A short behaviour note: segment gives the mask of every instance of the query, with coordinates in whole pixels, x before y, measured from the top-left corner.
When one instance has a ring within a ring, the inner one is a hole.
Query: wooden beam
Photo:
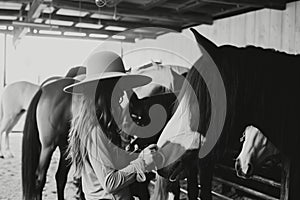
[[[188,1],[187,1],[184,3],[178,6],[176,9],[178,12],[184,12],[188,10],[202,6],[206,4],[205,2],[202,2],[198,0],[190,0]]]
[[[0,11],[1,15],[10,16],[14,16],[18,17],[19,15],[19,11],[13,10],[0,9]]]
[[[101,41],[114,41],[121,42],[134,43],[135,41],[136,40],[129,38],[131,39],[126,39],[122,40],[110,38],[109,39],[93,38],[86,36],[81,37],[77,36],[73,36],[59,35],[43,34],[37,34],[30,32],[26,35],[43,37],[59,38],[76,39],[94,40]]]
[[[145,10],[149,10],[162,4],[168,1],[166,0],[152,0],[152,1],[143,5],[142,8]]]
[[[175,25],[167,24],[161,24],[150,22],[152,21],[146,22],[133,22],[116,20],[102,19],[90,18],[91,14],[87,15],[90,17],[84,17],[82,18],[74,16],[58,15],[53,12],[52,14],[43,13],[42,17],[38,17],[45,20],[52,18],[50,19],[53,19],[67,21],[72,21],[76,23],[80,22],[87,23],[98,24],[100,20],[102,25],[106,26],[106,25],[127,27],[127,28],[131,29],[143,27],[153,27],[169,29],[173,31],[179,32],[183,29],[181,28],[183,24],[179,23]],[[19,11],[13,10],[2,10],[7,14],[5,15],[14,16],[20,16]],[[23,12],[23,17],[26,17],[26,11]],[[0,10],[1,13],[3,11],[1,10]]]
[[[197,15],[191,14],[180,14],[169,9],[166,9],[162,10],[162,9],[154,11],[148,11],[142,10],[141,11],[139,7],[134,8],[130,8],[118,7],[117,10],[117,15],[123,17],[131,17],[141,19],[162,21],[175,22],[196,22],[200,24],[212,24],[213,22],[212,18],[210,15],[204,14],[195,14]],[[113,15],[114,13],[114,9],[112,8],[108,8],[104,7],[99,10],[97,6],[94,4],[82,3],[81,10],[82,11],[92,12],[97,13],[101,12],[102,14],[109,15]],[[59,8],[64,8],[68,9],[79,10],[77,3],[72,2],[64,0],[53,0],[53,6],[55,6]]]
[[[104,26],[117,26],[126,27],[129,29],[131,29],[143,27],[157,27],[164,28],[179,32],[181,31],[181,27],[177,26],[167,25],[162,25],[150,23],[133,22],[121,21],[103,19],[87,18],[86,17],[82,18],[73,16],[66,16],[54,14],[55,15],[51,14],[51,19],[61,20],[66,21],[72,21],[76,23],[83,22],[81,23],[85,23],[98,24],[99,22]],[[44,13],[42,17],[40,18],[45,19],[45,20],[50,18],[50,15]]]
[[[138,33],[131,31],[119,32],[115,31],[111,31],[100,29],[92,29],[73,27],[60,27],[56,28],[52,28],[51,30],[55,31],[68,32],[84,33],[89,34],[104,34],[109,36],[118,35],[122,35],[127,37],[125,38],[143,38],[156,39],[157,35],[156,34],[146,33]],[[45,28],[41,27],[42,28],[34,28],[37,30],[49,30],[49,28]]]
[[[31,5],[29,11],[27,12],[27,16],[25,20],[27,22],[32,22],[34,19],[39,17],[41,13],[43,8],[46,7],[42,4],[43,2],[43,0],[34,0]],[[16,47],[17,44],[23,36],[25,36],[29,29],[25,27],[19,27],[14,29],[13,43]]]
[[[43,2],[43,0],[34,0],[30,7],[30,8],[27,14],[27,21],[29,22],[33,20],[31,19],[37,18],[39,17],[42,11],[45,7],[46,6],[42,4]]]
[[[213,16],[214,20],[216,20],[229,17],[241,14],[246,14],[244,13],[255,11],[260,9],[262,8],[256,7],[256,8],[248,6],[243,6],[245,7],[237,7],[230,9],[228,9],[222,12],[220,12]]]
[[[264,8],[269,8],[273,9],[284,10],[286,7],[286,0],[263,0],[265,1],[259,0],[201,0],[202,2],[213,3],[221,4],[236,5],[248,6]]]

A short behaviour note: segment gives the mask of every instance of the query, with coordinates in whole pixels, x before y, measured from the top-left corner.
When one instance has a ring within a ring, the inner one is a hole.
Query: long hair
[[[99,81],[97,89],[95,94],[91,96],[86,94],[80,97],[79,104],[79,108],[72,118],[70,134],[69,138],[68,155],[72,162],[75,166],[75,174],[80,175],[81,171],[83,167],[83,164],[87,157],[87,145],[91,142],[97,143],[97,141],[91,141],[91,134],[94,128],[101,130],[112,143],[120,147],[121,145],[121,139],[119,134],[120,130],[117,125],[115,121],[113,116],[113,112],[111,104],[112,92],[116,84],[117,79],[111,79],[107,80]]]

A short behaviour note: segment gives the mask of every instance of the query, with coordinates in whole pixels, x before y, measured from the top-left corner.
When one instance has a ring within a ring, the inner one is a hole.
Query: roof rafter
[[[25,19],[26,22],[32,22],[35,18],[39,17],[42,11],[45,6],[45,5],[41,4],[43,3],[43,0],[34,0],[31,5],[29,11],[27,12],[27,16]],[[19,27],[14,30],[13,41],[14,45],[16,45],[23,36],[29,31],[28,28],[24,27]]]
[[[212,24],[213,22],[212,16],[207,14],[199,14],[195,15],[191,14],[182,14],[169,10],[167,11],[169,12],[154,11],[136,10],[125,9],[125,8],[118,7],[117,10],[117,14],[118,16],[127,17],[132,17],[142,19],[155,20],[160,21],[164,20],[172,22],[172,21],[183,22],[195,22],[201,24]],[[103,14],[109,15],[113,15],[115,10],[111,8],[104,7],[99,10],[97,6],[94,4],[82,3],[80,8],[79,9],[77,3],[72,2],[64,0],[53,0],[53,6],[58,6],[56,7],[62,8],[92,12],[97,13],[101,12]]]
[[[239,5],[256,7],[267,8],[283,10],[286,8],[286,0],[263,0],[265,1],[259,0],[201,0],[202,2],[213,3],[225,4],[234,5]]]
[[[166,2],[168,0],[152,0],[152,1],[148,3],[143,5],[142,8],[146,10],[152,9],[152,8],[160,5]]]

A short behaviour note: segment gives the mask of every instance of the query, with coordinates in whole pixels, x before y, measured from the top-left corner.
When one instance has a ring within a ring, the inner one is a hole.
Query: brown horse
[[[46,181],[46,176],[53,152],[58,147],[61,154],[58,169],[56,174],[57,190],[58,200],[64,200],[64,190],[67,179],[67,175],[71,166],[66,157],[66,150],[68,143],[68,135],[70,127],[70,121],[72,117],[72,95],[63,92],[63,88],[77,81],[76,79],[66,77],[58,80],[39,89],[33,98],[28,109],[23,133],[22,150],[22,177],[23,199],[42,199],[42,191]],[[78,67],[69,71],[69,76],[73,76],[85,74],[85,67]]]

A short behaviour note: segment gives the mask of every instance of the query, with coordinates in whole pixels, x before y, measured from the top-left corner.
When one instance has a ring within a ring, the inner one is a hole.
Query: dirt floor
[[[22,133],[10,133],[10,140],[12,152],[15,156],[13,158],[5,159],[0,159],[0,200],[17,200],[21,199],[22,192],[21,191],[21,153]],[[53,156],[47,176],[47,180],[46,185],[43,192],[43,200],[50,200],[57,199],[56,193],[56,189],[55,174],[58,164],[59,158],[59,152],[60,151],[56,150]],[[66,187],[65,194],[65,200],[75,200],[75,187],[73,183],[72,175],[73,170],[71,169]],[[250,198],[240,197],[234,190],[230,190],[226,195],[236,200],[251,200]],[[214,190],[220,192],[222,186],[214,183],[213,186]],[[215,197],[212,199],[216,200],[219,199]],[[185,199],[183,194],[182,199]]]
[[[21,153],[22,133],[10,133],[10,140],[12,152],[14,154],[14,158],[4,159],[0,159],[0,200],[18,200],[22,199],[21,197],[22,193],[21,188]],[[52,158],[52,159],[47,177],[47,182],[43,192],[43,200],[50,200],[57,199],[56,194],[56,190],[55,173],[58,165],[59,157],[59,152],[60,151],[56,150]],[[65,200],[75,200],[75,188],[72,182],[72,169],[69,174],[68,182],[67,183],[65,193]]]

